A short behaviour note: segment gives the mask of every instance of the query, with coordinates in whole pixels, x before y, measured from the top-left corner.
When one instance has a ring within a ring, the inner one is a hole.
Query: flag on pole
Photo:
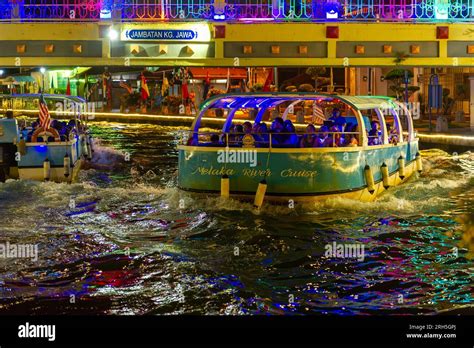
[[[209,71],[207,71],[207,73],[206,78],[204,82],[203,95],[203,100],[206,100],[209,92],[210,86],[210,82]]]
[[[165,73],[163,73],[163,79],[161,91],[162,96],[165,96],[166,92],[167,93],[169,86],[169,82],[166,76],[165,77]]]
[[[226,89],[226,93],[229,93],[230,91],[231,84],[230,77],[230,68],[227,68],[227,80]]]
[[[141,96],[142,100],[145,100],[149,98],[150,96],[150,94],[145,77],[142,73],[141,76]]]
[[[182,83],[182,100],[186,102],[189,98],[190,96],[187,81],[187,79],[184,79]]]
[[[71,95],[71,91],[70,80],[69,77],[67,81],[66,91],[66,95]]]
[[[43,95],[42,93],[39,99],[39,112],[40,126],[45,130],[49,129],[50,128],[51,120],[48,108]]]
[[[270,92],[270,87],[273,82],[273,70],[271,67],[268,76],[262,89],[262,91],[266,92]]]

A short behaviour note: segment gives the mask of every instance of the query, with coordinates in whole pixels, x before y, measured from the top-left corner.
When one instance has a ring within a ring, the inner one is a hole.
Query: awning
[[[206,79],[208,75],[210,79],[226,79],[229,75],[231,79],[247,79],[247,70],[244,68],[217,68],[195,67],[191,67],[190,70],[194,79]]]
[[[25,76],[12,76],[15,82],[21,83],[24,82],[35,82],[35,79],[32,77],[28,75],[29,76],[23,75]]]

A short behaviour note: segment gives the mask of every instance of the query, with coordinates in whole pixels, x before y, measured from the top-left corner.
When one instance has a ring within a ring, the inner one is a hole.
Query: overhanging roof
[[[68,95],[52,94],[43,94],[43,97],[47,100],[68,100],[77,103],[84,103],[85,101],[86,100],[81,97]],[[41,95],[41,94],[0,94],[0,99],[39,99]]]

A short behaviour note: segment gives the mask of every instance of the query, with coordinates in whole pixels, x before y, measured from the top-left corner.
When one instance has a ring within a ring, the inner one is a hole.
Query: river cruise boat
[[[0,114],[4,114],[0,121],[0,182],[9,179],[15,179],[62,182],[76,182],[83,160],[91,157],[91,140],[81,119],[81,111],[85,100],[77,96],[40,94],[19,94],[15,95],[0,95]],[[49,128],[41,127],[38,117],[40,113],[40,100],[43,100],[48,109],[47,114],[51,109],[51,115],[68,121],[61,121],[52,119]]]
[[[422,171],[422,163],[410,113],[403,104],[389,97],[377,96],[351,96],[305,93],[256,93],[241,95],[218,95],[209,99],[203,104],[190,129],[180,140],[178,185],[181,189],[195,192],[220,194],[225,197],[248,198],[253,196],[255,206],[259,208],[265,198],[283,201],[308,201],[325,199],[331,197],[344,197],[362,201],[372,201],[381,193],[404,182],[417,171]],[[222,118],[223,127],[219,132],[202,126],[202,119],[210,117]]]

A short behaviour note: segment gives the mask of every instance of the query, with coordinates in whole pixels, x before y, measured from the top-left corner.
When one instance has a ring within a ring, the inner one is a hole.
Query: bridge
[[[469,0],[255,0],[74,0],[0,0],[0,66],[10,67],[33,66],[298,66],[370,67],[379,66],[472,66],[474,62],[474,2]]]

